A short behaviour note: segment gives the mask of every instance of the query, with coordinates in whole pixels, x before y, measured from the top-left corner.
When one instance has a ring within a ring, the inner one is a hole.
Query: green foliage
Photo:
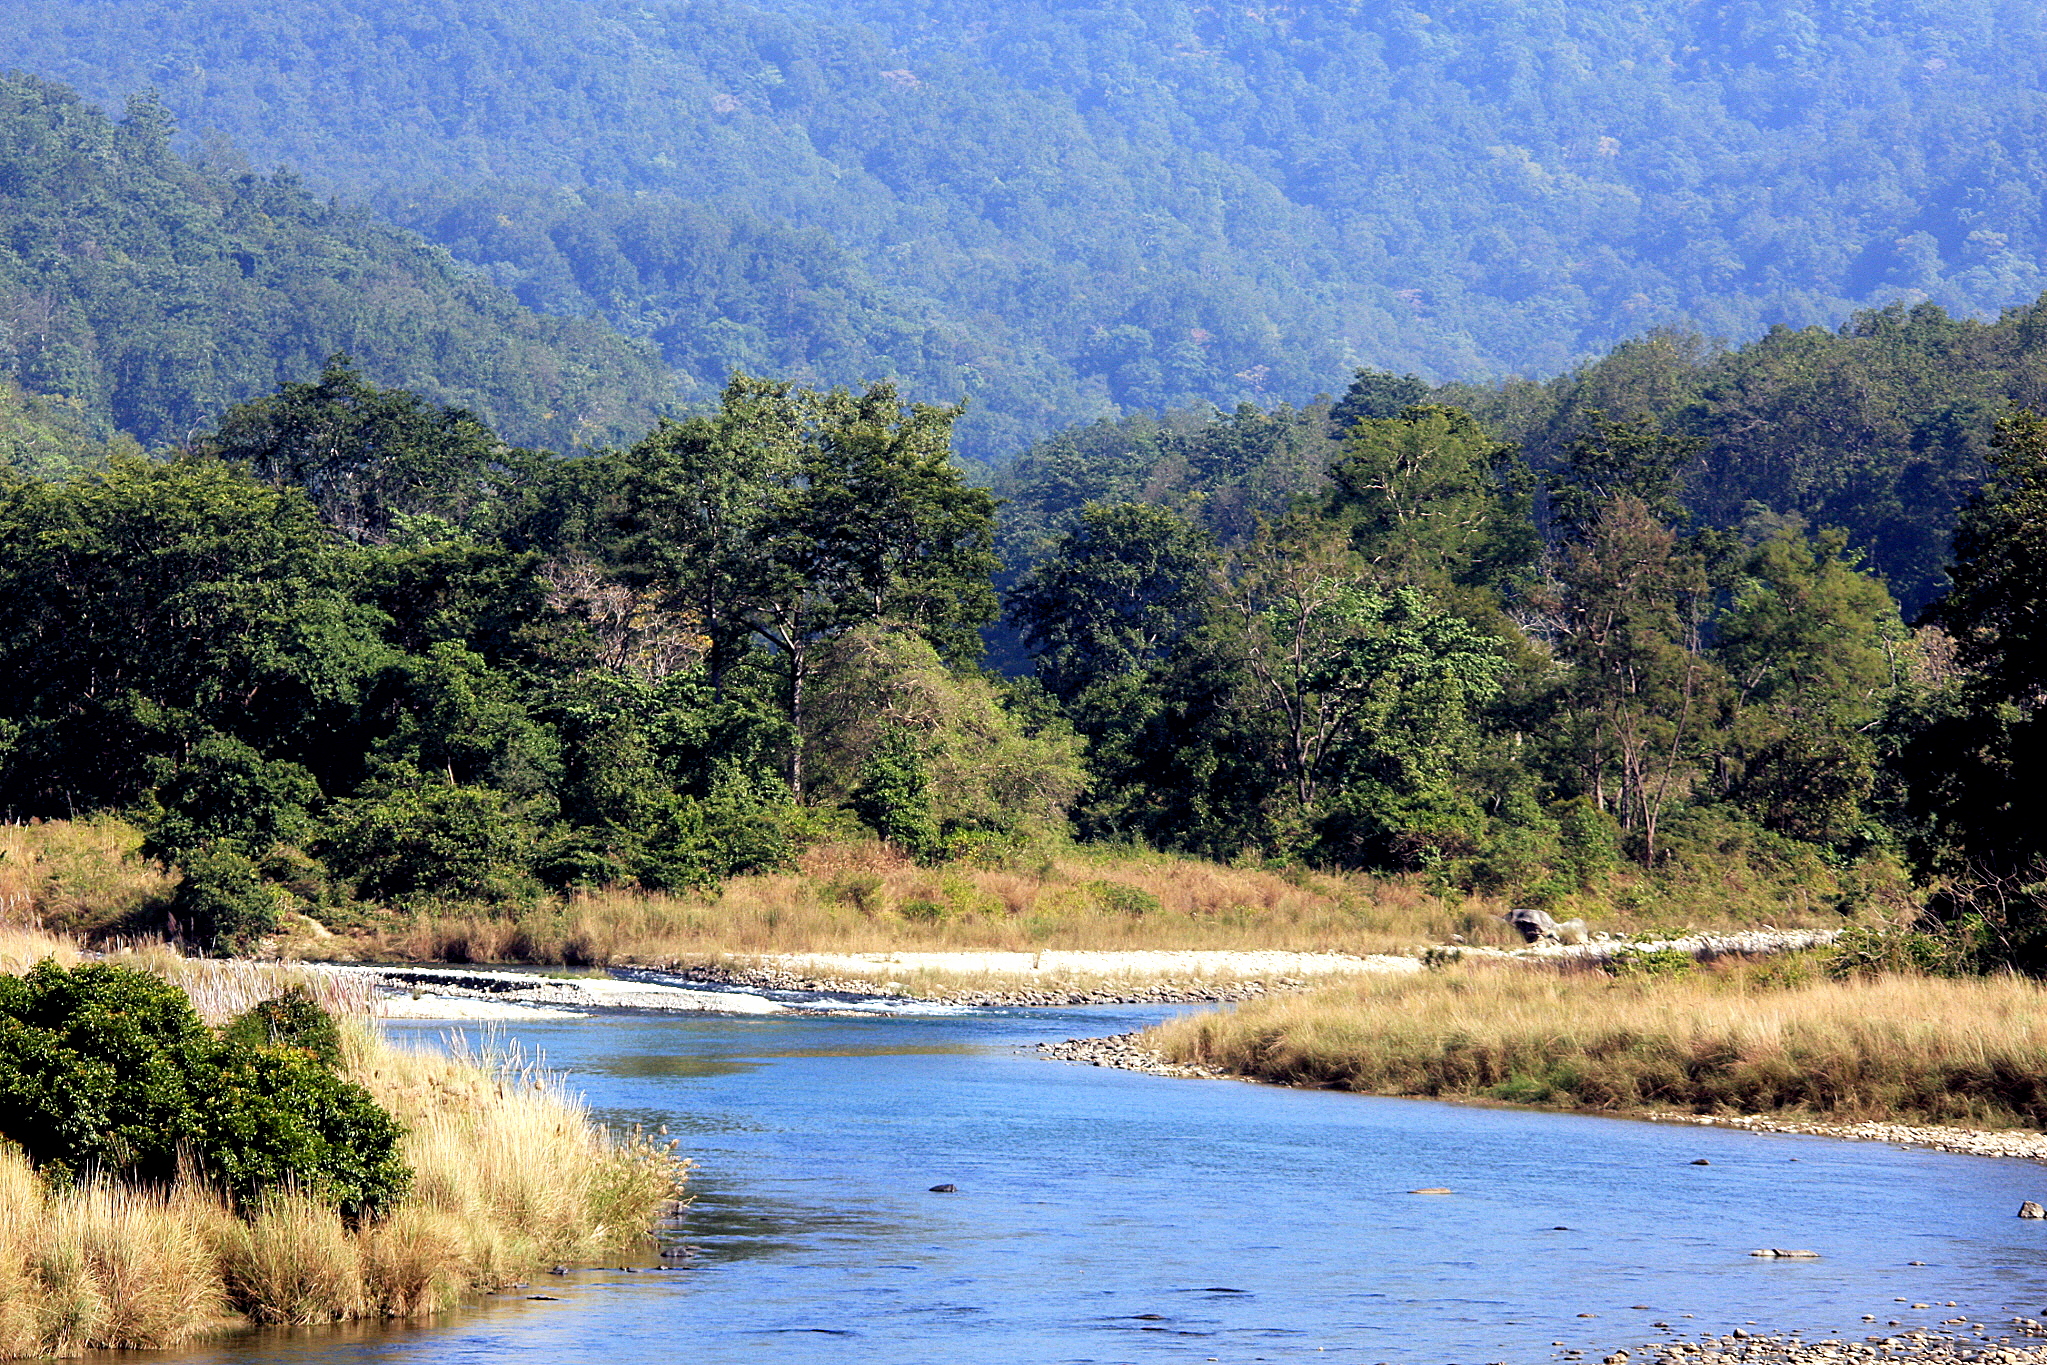
[[[1900,974],[1940,976],[1962,975],[1971,961],[1967,946],[1952,936],[1905,930],[1872,928],[1858,925],[1844,929],[1834,943],[1820,954],[1822,969],[1833,979]]]
[[[1656,980],[1696,975],[1699,961],[1684,949],[1667,947],[1658,949],[1629,948],[1618,951],[1606,960],[1605,967],[1610,974],[1623,979]]]
[[[211,950],[230,953],[246,949],[257,940],[276,932],[279,926],[279,892],[264,881],[256,864],[247,856],[226,845],[203,844],[182,854],[184,874],[173,895],[168,910],[173,937],[185,937]]]
[[[156,87],[190,127],[223,130],[261,167],[287,163],[354,193],[368,193],[533,306],[570,318],[600,312],[659,345],[707,397],[734,368],[850,383],[894,373],[919,397],[975,399],[968,440],[980,454],[1104,412],[1306,396],[1364,365],[1436,375],[1554,373],[1649,325],[1686,322],[1730,338],[1823,322],[1899,298],[1984,314],[2041,292],[2033,111],[2047,26],[2033,9],[1983,0],[1908,9],[1831,2],[1785,9],[1603,0],[1567,8],[1349,5],[1268,9],[905,0],[673,8],[600,0],[571,7],[510,0],[490,10],[297,0],[256,8],[223,0],[33,0],[10,13],[6,62],[74,80],[98,99]],[[1818,377],[1800,419],[1863,421],[1863,399]],[[1805,465],[1812,447],[1788,439],[1781,457]]]
[[[304,986],[294,986],[283,995],[258,1003],[226,1025],[221,1033],[225,1042],[240,1048],[283,1048],[299,1050],[330,1067],[338,1067],[343,1059],[339,1028],[333,1016],[319,1006]]]
[[[304,490],[325,521],[353,541],[390,539],[394,527],[428,514],[459,525],[489,503],[492,482],[504,475],[510,455],[492,432],[466,410],[429,404],[410,391],[368,384],[345,354],[328,357],[317,381],[281,384],[274,395],[242,403],[229,410],[200,448],[216,458],[248,466],[260,480]]]
[[[872,745],[848,802],[852,810],[877,836],[921,861],[930,859],[938,848],[939,836],[932,814],[929,773],[914,734],[900,724],[886,727]]]
[[[376,899],[490,900],[517,896],[533,865],[537,832],[505,793],[492,788],[430,780],[416,775],[339,804],[318,850],[335,872],[354,881],[359,896]]]
[[[278,844],[303,844],[313,830],[312,813],[322,798],[317,784],[305,770],[294,763],[265,760],[254,748],[230,736],[213,734],[198,739],[153,793],[154,814],[143,848],[144,855],[179,864],[201,849],[233,850],[247,858],[262,859]]]
[[[313,373],[335,352],[354,353],[371,375],[467,408],[526,440],[564,448],[611,439],[645,423],[668,396],[669,386],[654,359],[601,324],[535,316],[507,292],[472,277],[449,257],[363,211],[314,196],[290,172],[252,175],[245,166],[202,168],[175,155],[170,116],[152,97],[136,98],[117,122],[63,88],[22,74],[0,77],[0,144],[7,148],[8,179],[0,190],[0,294],[8,323],[0,329],[0,373],[78,413],[101,439],[118,429],[149,445],[187,442],[232,403],[261,396],[282,376]]]
[[[1163,906],[1157,897],[1144,889],[1126,884],[1102,880],[1087,883],[1085,889],[1098,908],[1108,913],[1133,918],[1159,913]]]
[[[411,1177],[397,1155],[399,1125],[361,1088],[340,1078],[314,1046],[333,1029],[305,1016],[310,1001],[270,1002],[292,1024],[293,1038],[282,1047],[247,1037],[266,1006],[236,1022],[225,1038],[204,1027],[182,991],[162,980],[119,966],[91,964],[67,970],[48,960],[21,977],[0,977],[0,1135],[21,1145],[38,1167],[61,1179],[94,1173],[167,1184],[187,1158],[245,1208],[269,1191],[294,1185],[338,1204],[351,1217],[374,1215],[403,1192]]]

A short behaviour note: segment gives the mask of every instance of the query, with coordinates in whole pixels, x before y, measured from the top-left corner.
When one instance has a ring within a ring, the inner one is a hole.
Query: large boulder
[[[1512,909],[1502,918],[1522,935],[1524,941],[1531,944],[1552,940],[1556,937],[1557,924],[1551,916],[1542,910],[1522,907]]]

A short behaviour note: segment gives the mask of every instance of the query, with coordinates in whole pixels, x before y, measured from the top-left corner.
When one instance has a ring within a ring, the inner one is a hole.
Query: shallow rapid
[[[1841,1142],[1158,1077],[1045,1061],[1030,1050],[1042,1040],[1122,1032],[1170,1013],[1160,1006],[816,1016],[615,1015],[517,1024],[503,1030],[565,1072],[610,1123],[667,1124],[697,1161],[692,1206],[663,1259],[648,1255],[634,1270],[580,1270],[418,1325],[258,1332],[159,1358],[192,1364],[320,1362],[818,1362],[907,1365],[1146,1361],[1528,1362],[1732,1327],[1853,1336],[1963,1318],[1992,1325],[2047,1308],[2047,1223],[2013,1217],[2022,1200],[2047,1198],[2041,1165]],[[1812,1248],[1820,1260],[1756,1260],[1759,1247]],[[432,1041],[450,1026],[392,1023],[392,1033]]]

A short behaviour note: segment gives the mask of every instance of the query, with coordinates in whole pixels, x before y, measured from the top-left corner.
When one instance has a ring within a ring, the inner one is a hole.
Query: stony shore
[[[1694,1341],[1663,1341],[1601,1357],[1602,1365],[1761,1365],[1849,1365],[1853,1362],[1901,1361],[1943,1365],[1949,1362],[1971,1362],[1975,1365],[2047,1365],[2047,1345],[2033,1340],[2047,1334],[2047,1329],[2033,1319],[2017,1318],[2001,1329],[1965,1322],[1942,1323],[1944,1331],[1916,1329],[1852,1340],[1833,1338],[1806,1339],[1800,1334],[1753,1334],[1740,1329],[1722,1336],[1706,1335]],[[1567,1352],[1562,1358],[1575,1361],[1585,1353]]]
[[[867,996],[894,995],[955,1005],[995,1007],[1171,1003],[1230,1003],[1259,997],[1275,990],[1302,989],[1311,983],[1298,978],[1190,980],[1161,979],[1147,980],[1058,981],[1012,988],[954,987],[928,979],[917,981],[914,991],[902,982],[820,975],[767,964],[716,963],[681,965],[666,969],[691,981],[757,990],[779,990]]]
[[[1982,1130],[1872,1122],[1838,1124],[1747,1115],[1701,1115],[1685,1113],[1654,1112],[1641,1116],[1655,1121],[1732,1128],[1750,1131],[1793,1134],[1888,1143],[1976,1156],[2018,1158],[2047,1162],[2047,1133],[2019,1130]]]

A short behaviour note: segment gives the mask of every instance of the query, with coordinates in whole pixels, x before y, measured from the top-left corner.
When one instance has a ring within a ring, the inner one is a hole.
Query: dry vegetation
[[[331,929],[296,913],[278,950],[288,957],[588,964],[689,962],[733,954],[1073,949],[1191,949],[1400,952],[1459,938],[1471,944],[1505,946],[1515,941],[1498,919],[1508,900],[1430,890],[1424,879],[1230,866],[1174,855],[1047,843],[985,866],[920,867],[874,842],[813,847],[789,873],[736,878],[712,895],[665,895],[618,889],[524,906],[341,907]],[[1839,927],[1838,898],[1862,904],[1862,918],[1903,921],[1917,912],[1900,876],[1792,868],[1776,879],[1733,863],[1648,875],[1622,870],[1601,891],[1549,907],[1558,918],[1585,916],[1595,929],[1631,933],[1743,927]],[[116,818],[0,826],[0,924],[47,928],[103,943],[125,933],[168,897],[176,879],[139,855],[139,831]]]
[[[920,867],[875,843],[815,847],[791,873],[735,878],[714,895],[673,896],[609,890],[517,911],[437,907],[392,920],[353,937],[302,934],[282,946],[288,954],[310,958],[374,957],[465,962],[674,963],[750,954],[1073,949],[1189,949],[1402,952],[1458,938],[1477,946],[1519,943],[1498,918],[1509,905],[1504,899],[1434,894],[1419,879],[1228,866],[1174,855],[1062,847],[1014,857],[994,866]],[[1557,912],[1590,913],[1596,928],[1627,932],[1769,923],[1782,927],[1838,927],[1842,917],[1831,905],[1799,896],[1758,896],[1714,909],[1704,896],[1673,900],[1624,883],[1621,901]]]
[[[1405,977],[1366,979],[1171,1022],[1149,1037],[1173,1061],[1208,1065],[1275,1081],[1393,1095],[1478,1098],[1625,1112],[1655,1108],[1931,1122],[1982,1127],[2047,1126],[2047,987],[2016,976],[1952,980],[1901,974],[1833,981],[1794,959],[1764,966],[1733,965],[1684,977],[1639,979],[1505,967],[1457,967]]]
[[[247,1219],[236,1217],[202,1181],[182,1180],[167,1191],[94,1183],[72,1188],[48,1188],[15,1149],[0,1144],[0,1357],[71,1354],[93,1347],[162,1347],[244,1321],[299,1324],[425,1313],[446,1307],[464,1292],[501,1286],[555,1260],[584,1261],[611,1256],[642,1238],[661,1207],[676,1195],[683,1168],[666,1140],[607,1134],[557,1081],[517,1052],[417,1052],[393,1047],[358,1017],[346,1027],[346,1071],[405,1125],[404,1157],[416,1172],[412,1193],[386,1217],[360,1229],[347,1226],[330,1206],[286,1192]],[[158,965],[191,991],[204,1014],[221,1019],[303,977],[288,969],[184,962],[160,951],[131,956],[134,965]],[[33,936],[18,931],[0,940],[7,965],[18,964]],[[331,985],[325,1004],[348,1006],[352,987]],[[45,950],[68,951],[44,937]]]
[[[124,920],[143,908],[168,896],[177,879],[159,864],[140,857],[141,831],[111,815],[87,818],[0,825],[0,924],[49,929],[60,933],[96,936],[118,929]]]

